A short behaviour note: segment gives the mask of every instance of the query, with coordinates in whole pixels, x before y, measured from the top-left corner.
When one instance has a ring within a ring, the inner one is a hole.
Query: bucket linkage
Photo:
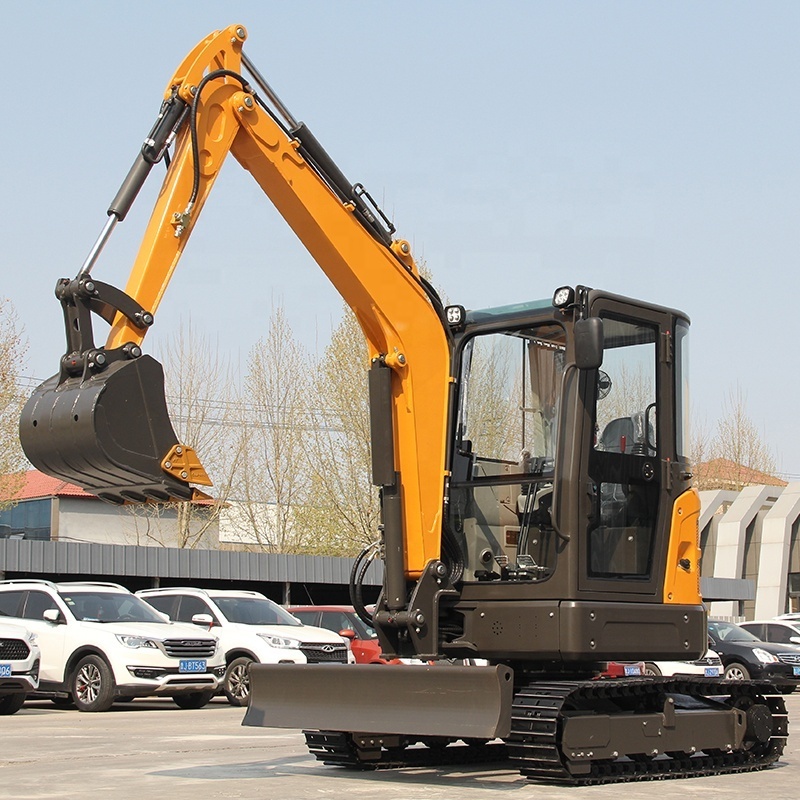
[[[61,359],[60,371],[37,387],[23,409],[20,421],[20,439],[25,454],[35,467],[47,474],[78,485],[113,503],[183,500],[192,499],[195,491],[188,482],[211,484],[192,449],[179,443],[167,411],[162,366],[132,341],[113,349],[95,347],[92,330],[92,312],[111,324],[118,312],[143,333],[153,322],[153,316],[121,290],[83,274],[74,279],[60,279],[55,292],[62,305],[67,337],[67,352]]]

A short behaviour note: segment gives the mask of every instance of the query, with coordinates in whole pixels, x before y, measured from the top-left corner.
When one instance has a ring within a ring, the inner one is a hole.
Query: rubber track
[[[512,731],[508,744],[511,761],[519,768],[522,775],[532,780],[573,785],[589,785],[625,781],[681,778],[758,770],[766,768],[777,760],[783,751],[788,731],[788,719],[783,698],[774,694],[776,688],[770,684],[751,682],[721,682],[711,678],[661,679],[645,678],[565,683],[540,683],[533,681],[517,689],[512,714]],[[683,754],[670,757],[597,760],[588,762],[589,772],[575,775],[561,749],[559,720],[563,709],[576,700],[580,706],[620,702],[628,706],[646,706],[667,694],[675,694],[709,698],[730,698],[730,702],[752,699],[769,706],[773,716],[773,736],[768,742],[755,744],[747,749],[734,752],[718,751],[700,755]]]
[[[325,764],[359,770],[382,769],[395,769],[407,767],[456,765],[463,764],[508,762],[508,750],[505,744],[497,742],[474,744],[448,744],[443,739],[440,746],[429,746],[386,748],[365,751],[358,747],[350,733],[334,731],[303,731],[309,752]]]
[[[512,732],[506,743],[447,744],[447,740],[439,740],[440,746],[427,746],[360,749],[349,732],[334,731],[304,731],[309,752],[325,764],[359,770],[501,762],[509,759],[524,777],[536,781],[574,785],[589,785],[624,781],[681,778],[765,769],[777,760],[783,751],[788,731],[788,719],[783,698],[775,694],[774,686],[761,682],[722,682],[716,679],[690,678],[681,679],[636,678],[601,681],[558,682],[531,681],[517,687],[512,713]],[[741,751],[667,757],[589,761],[589,771],[584,774],[573,774],[560,746],[560,723],[562,710],[576,700],[582,705],[617,703],[630,707],[658,703],[668,694],[737,700],[751,698],[768,706],[773,714],[774,730],[770,740]]]

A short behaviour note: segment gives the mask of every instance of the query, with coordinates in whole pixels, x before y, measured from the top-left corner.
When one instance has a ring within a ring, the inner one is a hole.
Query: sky
[[[21,377],[43,379],[56,372],[65,345],[61,310],[52,292],[58,277],[75,277],[106,221],[106,211],[157,114],[164,87],[187,52],[211,31],[241,22],[249,33],[245,51],[294,116],[308,124],[351,181],[363,183],[428,267],[449,302],[477,308],[548,297],[560,284],[586,285],[681,309],[692,318],[691,401],[695,422],[712,430],[731,394],[741,389],[749,415],[787,478],[800,478],[800,426],[795,409],[800,388],[797,322],[800,221],[800,105],[794,95],[800,78],[800,3],[771,0],[686,2],[539,0],[359,2],[183,2],[0,2],[4,35],[6,97],[0,131],[4,295],[12,300],[30,345]],[[190,321],[238,365],[267,328],[271,309],[282,305],[299,341],[320,353],[341,316],[341,299],[250,177],[230,158],[209,200],[144,345],[152,353]],[[92,272],[99,279],[123,287],[157,191],[159,166]]]

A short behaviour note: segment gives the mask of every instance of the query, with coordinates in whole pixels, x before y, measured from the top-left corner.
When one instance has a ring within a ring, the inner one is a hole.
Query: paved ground
[[[790,744],[780,764],[767,771],[739,775],[570,789],[528,783],[508,768],[483,771],[462,768],[426,769],[357,773],[321,766],[307,755],[302,735],[287,730],[241,728],[242,711],[217,700],[200,711],[182,711],[169,701],[134,701],[98,715],[57,708],[47,701],[30,702],[13,717],[0,717],[0,798],[60,800],[89,798],[191,800],[221,798],[303,800],[324,798],[428,800],[483,800],[504,798],[546,800],[588,798],[595,800],[683,800],[693,798],[796,800],[800,778],[800,732]],[[787,698],[794,729],[800,731],[800,695]]]

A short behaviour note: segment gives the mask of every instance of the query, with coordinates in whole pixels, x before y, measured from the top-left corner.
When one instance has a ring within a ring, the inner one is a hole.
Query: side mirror
[[[800,644],[800,636],[791,636],[790,638],[790,642],[794,644]]]
[[[351,629],[343,629],[338,631],[338,634],[344,638],[348,639],[352,641],[356,638],[356,633]]]
[[[192,616],[191,620],[192,624],[198,625],[210,628],[213,626],[214,622],[213,618],[210,614],[204,613],[200,613]]]
[[[43,619],[51,623],[55,624],[66,623],[62,616],[60,611],[57,609],[48,609],[43,612]]]
[[[603,362],[603,349],[604,343],[603,324],[601,319],[597,317],[591,317],[575,321],[574,329],[576,366],[581,370],[599,369]]]

